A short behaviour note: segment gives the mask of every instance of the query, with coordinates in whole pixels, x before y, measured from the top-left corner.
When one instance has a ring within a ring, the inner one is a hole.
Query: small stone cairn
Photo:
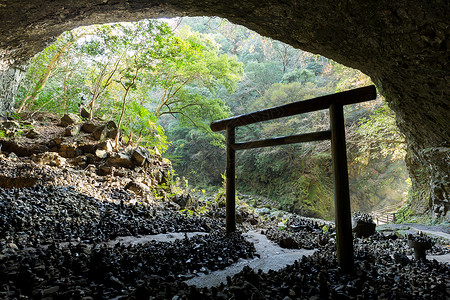
[[[376,224],[374,223],[371,215],[364,213],[355,212],[353,215],[353,231],[355,234],[357,238],[366,238],[373,235],[375,232]]]

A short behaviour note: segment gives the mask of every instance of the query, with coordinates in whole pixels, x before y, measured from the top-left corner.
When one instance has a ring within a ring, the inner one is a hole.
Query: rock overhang
[[[31,1],[4,1],[0,3],[0,69],[5,70],[0,78],[0,95],[4,104],[0,108],[6,109],[12,100],[16,85],[8,82],[7,78],[19,76],[10,69],[24,64],[62,32],[79,26],[100,23],[123,21],[133,21],[146,18],[185,16],[219,16],[268,36],[285,42],[303,50],[323,55],[351,67],[357,68],[370,76],[396,113],[399,127],[406,136],[409,148],[408,163],[414,187],[436,192],[423,192],[419,198],[431,199],[431,205],[444,205],[448,212],[450,204],[449,172],[448,161],[441,159],[443,151],[449,156],[450,132],[450,66],[450,21],[448,17],[450,10],[450,3],[446,1],[420,2],[414,1],[343,1],[333,2],[322,0],[315,1],[297,0],[277,1],[263,0],[226,1],[212,0],[155,0],[151,1],[135,0],[124,1],[112,0],[47,1],[35,0]]]

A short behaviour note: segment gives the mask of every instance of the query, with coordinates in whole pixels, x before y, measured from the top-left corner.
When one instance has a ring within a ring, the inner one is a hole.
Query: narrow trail
[[[390,229],[395,230],[401,230],[407,233],[411,233],[422,232],[432,236],[439,237],[445,239],[450,243],[450,226],[432,226],[417,224],[385,224],[377,226],[377,230],[386,230]]]
[[[292,264],[297,260],[301,259],[302,256],[307,255],[311,255],[317,250],[293,249],[285,249],[273,242],[267,239],[267,237],[258,231],[250,231],[242,235],[248,241],[254,243],[259,258],[248,260],[241,259],[236,263],[223,270],[214,271],[208,274],[201,274],[200,276],[184,281],[189,285],[194,285],[198,287],[211,287],[219,285],[221,283],[226,283],[227,277],[238,273],[246,266],[256,270],[260,269],[264,272],[268,272],[270,270],[278,270]]]

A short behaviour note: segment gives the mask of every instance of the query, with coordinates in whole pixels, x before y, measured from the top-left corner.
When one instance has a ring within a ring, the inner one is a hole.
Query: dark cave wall
[[[241,24],[262,34],[283,41],[301,49],[326,56],[346,65],[357,68],[371,76],[396,113],[399,127],[405,133],[409,147],[407,161],[413,184],[413,206],[418,212],[433,211],[439,216],[446,215],[450,219],[450,181],[449,176],[450,162],[449,137],[450,129],[449,89],[450,75],[449,57],[450,39],[450,1],[380,1],[374,0],[362,1],[288,0],[284,1],[254,0],[235,1],[199,0],[107,0],[51,1],[35,0],[31,1],[0,1],[0,68],[7,71],[1,75],[0,108],[4,109],[12,103],[16,82],[11,78],[17,78],[17,74],[12,75],[11,66],[22,64],[63,31],[82,25],[146,18],[207,15],[224,17],[235,23]]]
[[[0,70],[0,116],[5,115],[12,110],[12,106],[14,102],[16,93],[20,82],[24,73],[22,68],[19,68],[15,66],[12,66],[5,70]]]

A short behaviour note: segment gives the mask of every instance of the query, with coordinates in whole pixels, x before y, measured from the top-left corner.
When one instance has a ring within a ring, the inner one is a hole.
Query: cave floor
[[[281,247],[276,243],[268,239],[266,235],[262,234],[260,230],[253,230],[243,234],[246,240],[254,244],[256,250],[257,256],[251,259],[244,259],[240,258],[236,263],[224,269],[206,273],[199,273],[196,277],[186,280],[185,283],[199,287],[209,287],[217,286],[222,283],[226,283],[228,276],[232,276],[242,271],[243,268],[247,266],[255,270],[261,270],[264,272],[271,270],[277,271],[295,262],[305,255],[312,255],[317,249],[312,250],[300,249],[286,249]],[[391,230],[396,231],[400,230],[404,233],[416,233],[420,231],[432,236],[445,239],[450,243],[450,234],[440,231],[438,227],[427,226],[428,229],[421,225],[403,224],[387,224],[379,226],[379,230],[387,231]],[[189,233],[171,233],[143,236],[138,238],[134,237],[121,237],[108,243],[113,244],[118,242],[135,244],[140,243],[144,243],[153,240],[167,242],[171,242],[177,239],[183,239],[186,235],[190,238],[196,235],[206,235],[202,232],[193,232]],[[450,263],[450,253],[443,255],[427,255],[427,260],[434,260],[444,263]],[[408,258],[413,259],[412,254]]]

